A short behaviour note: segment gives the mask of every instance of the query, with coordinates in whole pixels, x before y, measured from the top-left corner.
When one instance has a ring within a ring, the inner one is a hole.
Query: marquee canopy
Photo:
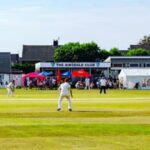
[[[123,86],[128,89],[130,89],[134,88],[137,83],[139,84],[140,88],[142,88],[144,86],[150,87],[150,69],[144,68],[146,69],[137,69],[131,68],[133,69],[129,68],[131,69],[122,69],[118,77],[120,82],[122,82]]]
[[[23,77],[23,79],[28,78],[34,78],[45,79],[45,77],[44,76],[39,74],[35,72],[30,72],[32,73],[25,74]]]
[[[40,75],[48,77],[46,76],[49,76],[53,75],[53,72],[49,72],[43,71],[40,73]]]
[[[82,69],[81,70],[77,70],[73,72],[72,71],[72,76],[75,77],[91,77],[91,74],[90,74],[86,71]]]
[[[63,73],[60,75],[67,77],[71,77],[71,72],[69,71],[67,71]]]

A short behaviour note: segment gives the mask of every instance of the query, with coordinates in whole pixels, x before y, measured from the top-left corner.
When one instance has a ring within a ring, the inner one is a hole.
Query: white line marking
[[[134,98],[73,98],[72,100],[82,101],[86,101],[95,100],[95,101],[100,100],[98,101],[105,100],[113,100],[117,101],[122,100],[143,100],[141,101],[146,100],[150,100],[150,97],[144,97],[138,98],[140,97],[136,97]],[[2,99],[1,97],[0,101],[8,100],[12,101],[10,100],[21,101],[22,100],[23,101],[27,100],[32,101],[49,101],[53,100],[54,101],[58,100],[58,97],[54,98],[15,98],[9,97],[11,98],[6,98]]]

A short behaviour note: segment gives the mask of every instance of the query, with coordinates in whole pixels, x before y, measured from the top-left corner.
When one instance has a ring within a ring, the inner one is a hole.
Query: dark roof
[[[11,54],[11,62],[12,64],[16,64],[19,63],[19,54]]]
[[[132,49],[143,48],[147,50],[150,50],[150,45],[146,45],[142,44],[144,45],[140,45],[136,44],[138,45],[130,45],[130,48],[128,49]]]
[[[120,59],[121,60],[127,59],[128,60],[134,60],[138,59],[141,60],[139,59],[146,60],[150,60],[150,56],[110,56],[106,59],[105,60],[104,62],[111,62],[112,58],[114,60]]]
[[[120,51],[123,55],[128,53],[129,50],[119,50],[119,53]]]
[[[130,45],[129,49],[135,49],[140,47],[140,45]]]
[[[0,73],[10,73],[11,71],[11,54],[8,52],[0,52]]]
[[[57,48],[56,46],[48,45],[23,45],[22,61],[39,62],[47,62],[54,61],[53,58],[55,49]]]

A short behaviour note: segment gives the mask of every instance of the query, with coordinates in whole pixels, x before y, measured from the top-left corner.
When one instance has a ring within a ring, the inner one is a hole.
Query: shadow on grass
[[[7,112],[9,113],[1,112],[0,114],[0,118],[32,118],[60,118],[58,117],[71,118],[69,117],[74,118],[90,118],[95,117],[93,118],[106,117],[120,117],[137,116],[150,116],[150,111],[115,111],[93,110],[74,110],[71,112],[70,112],[67,110],[63,110],[60,112],[55,111],[43,112]]]
[[[107,111],[95,110],[76,110],[72,112],[78,112],[76,113],[80,112],[78,113],[82,112],[85,113],[83,112],[87,113],[91,113],[89,112],[93,113],[97,112],[101,113],[99,112],[113,112],[111,111]]]

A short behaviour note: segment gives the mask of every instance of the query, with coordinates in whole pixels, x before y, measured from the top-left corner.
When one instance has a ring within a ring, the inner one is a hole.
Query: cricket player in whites
[[[66,98],[68,101],[68,110],[71,111],[72,111],[72,106],[71,97],[73,97],[71,87],[69,83],[68,84],[69,79],[67,78],[65,78],[64,83],[63,83],[59,86],[58,90],[60,90],[60,96],[58,100],[58,107],[57,111],[61,111],[62,107],[62,102],[63,98]]]
[[[8,96],[12,96],[15,88],[15,81],[13,79],[7,86],[7,94]]]

